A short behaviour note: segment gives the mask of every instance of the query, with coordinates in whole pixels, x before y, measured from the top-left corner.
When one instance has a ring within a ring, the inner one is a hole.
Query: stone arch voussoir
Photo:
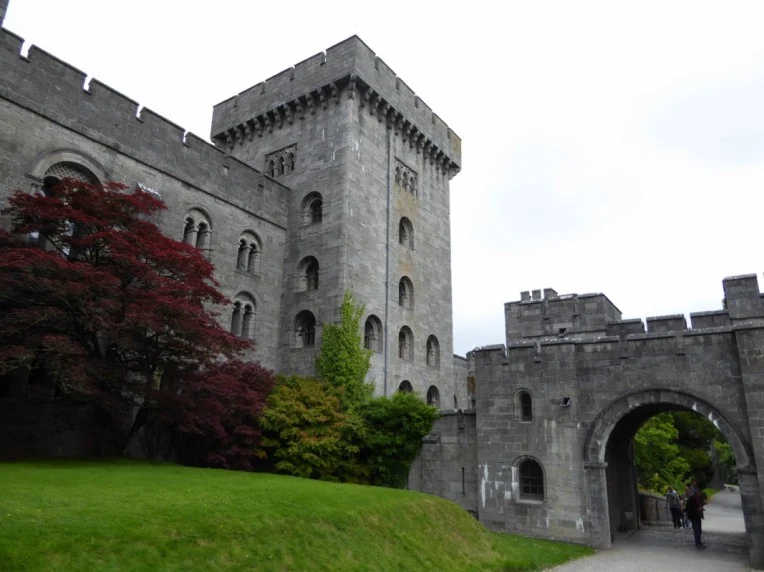
[[[729,442],[735,454],[738,471],[744,473],[754,473],[756,470],[751,446],[738,427],[731,422],[715,407],[704,400],[685,392],[658,388],[638,391],[620,396],[603,409],[592,424],[588,432],[584,448],[585,464],[596,465],[604,463],[606,446],[611,433],[618,422],[627,414],[642,406],[654,404],[670,404],[686,410],[695,411],[714,423]]]

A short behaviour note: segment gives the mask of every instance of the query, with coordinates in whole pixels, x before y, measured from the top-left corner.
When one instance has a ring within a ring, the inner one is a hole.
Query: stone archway
[[[657,388],[638,391],[626,394],[613,401],[602,410],[590,427],[585,441],[583,454],[585,471],[584,488],[586,500],[586,533],[590,543],[595,547],[606,548],[611,545],[614,529],[624,525],[624,515],[633,510],[636,519],[638,511],[627,504],[614,507],[620,514],[616,515],[610,514],[613,494],[628,496],[628,490],[633,486],[630,475],[621,476],[616,483],[611,482],[617,467],[609,467],[610,462],[623,467],[627,461],[625,448],[618,445],[623,443],[623,438],[650,417],[662,411],[679,410],[693,411],[703,416],[716,425],[730,444],[736,456],[751,563],[755,567],[764,565],[764,523],[758,477],[751,446],[738,427],[733,424],[715,407],[704,400],[685,392]]]

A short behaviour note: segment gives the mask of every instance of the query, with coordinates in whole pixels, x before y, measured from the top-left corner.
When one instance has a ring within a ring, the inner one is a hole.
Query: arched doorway
[[[758,479],[751,447],[739,429],[732,424],[712,405],[688,393],[657,389],[634,392],[616,399],[600,412],[588,432],[584,447],[586,512],[586,532],[592,546],[603,548],[609,548],[615,533],[638,529],[639,525],[638,495],[631,451],[631,442],[636,432],[645,421],[657,413],[680,410],[692,411],[703,416],[715,425],[731,445],[736,458],[751,565],[755,567],[764,564],[764,524],[761,518],[762,510]]]

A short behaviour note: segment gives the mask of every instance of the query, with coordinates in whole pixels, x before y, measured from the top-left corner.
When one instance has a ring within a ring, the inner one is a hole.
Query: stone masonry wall
[[[652,403],[654,407],[706,407],[732,444],[736,443],[740,472],[747,474],[764,461],[755,432],[760,419],[762,381],[756,359],[764,350],[764,325],[760,320],[762,299],[754,276],[725,279],[724,289],[728,307],[738,309],[734,319],[719,312],[691,314],[698,328],[686,329],[684,316],[649,317],[646,326],[635,327],[634,321],[604,323],[607,335],[594,338],[556,335],[522,341],[514,340],[508,347],[476,352],[476,374],[478,382],[477,436],[481,521],[499,529],[588,542],[591,523],[587,521],[586,446],[592,429],[616,403],[624,403],[625,411]],[[543,501],[524,500],[518,490],[517,466],[526,456],[536,459],[544,469],[545,497]],[[747,527],[752,537],[761,529],[760,514],[761,500],[760,483],[743,492]],[[516,395],[521,388],[533,395],[533,420],[521,421]],[[678,400],[672,395],[687,396]]]
[[[137,104],[93,79],[88,90],[83,89],[85,75],[35,47],[30,48],[27,58],[20,57],[21,39],[6,30],[0,30],[0,157],[0,203],[5,203],[9,194],[16,189],[29,191],[40,187],[46,167],[61,161],[74,161],[86,166],[101,180],[117,180],[133,188],[139,184],[158,192],[169,208],[158,217],[157,223],[166,234],[182,240],[185,214],[193,207],[205,212],[211,221],[211,248],[208,255],[213,263],[223,292],[232,298],[241,291],[251,292],[258,304],[254,332],[256,346],[253,355],[267,367],[277,368],[279,364],[276,340],[281,309],[281,285],[287,221],[288,192],[285,187],[149,111],[142,108],[139,120]],[[261,240],[263,251],[259,273],[249,274],[235,270],[239,236],[244,229],[255,232]],[[230,326],[230,308],[220,316],[224,327]],[[56,85],[55,93],[48,88]]]
[[[474,410],[461,411],[445,410],[436,422],[431,433],[424,440],[422,450],[410,469],[408,488],[436,495],[455,502],[477,516],[478,512],[478,487],[476,457],[476,418]]]

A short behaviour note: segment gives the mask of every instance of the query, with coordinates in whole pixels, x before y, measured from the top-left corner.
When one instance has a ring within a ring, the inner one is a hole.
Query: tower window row
[[[382,322],[378,316],[374,315],[370,315],[366,320],[364,326],[364,347],[378,353],[382,353],[384,348],[384,339]],[[414,356],[414,340],[413,333],[410,327],[404,326],[399,330],[398,341],[398,357],[403,360],[412,361]],[[425,364],[431,367],[440,367],[440,347],[438,339],[434,334],[427,337],[426,345]]]

